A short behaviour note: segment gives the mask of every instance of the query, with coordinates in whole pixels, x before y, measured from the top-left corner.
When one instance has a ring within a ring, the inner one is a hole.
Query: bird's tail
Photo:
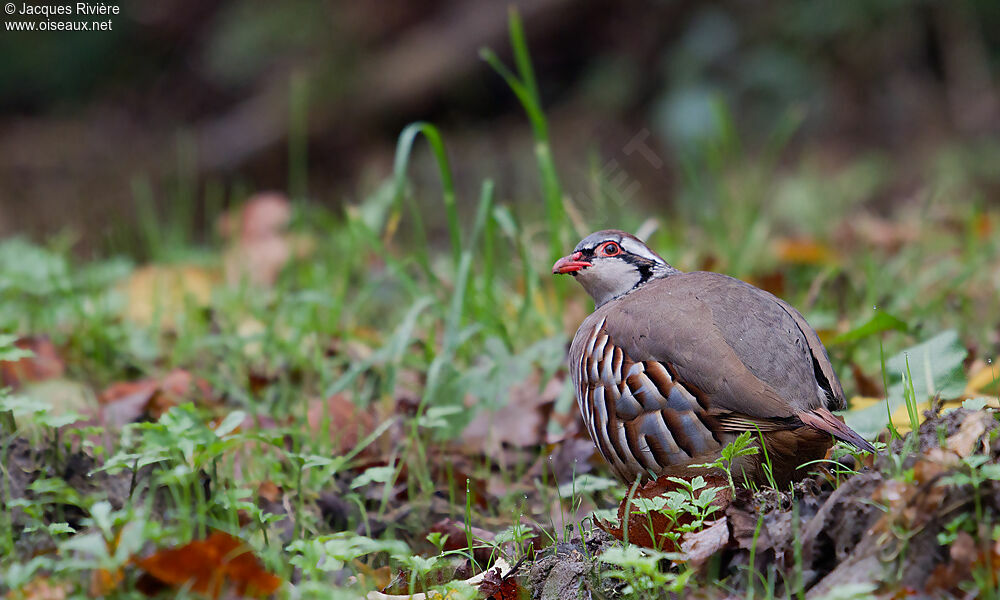
[[[816,429],[830,434],[837,439],[850,443],[860,450],[876,454],[876,449],[864,438],[845,424],[842,419],[836,416],[825,408],[818,408],[813,410],[799,413],[796,415],[803,423]]]

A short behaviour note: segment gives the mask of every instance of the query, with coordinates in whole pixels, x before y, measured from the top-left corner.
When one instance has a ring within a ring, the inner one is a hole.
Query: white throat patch
[[[592,267],[585,268],[577,273],[577,279],[587,292],[595,300],[596,308],[632,290],[642,279],[640,272],[635,266],[621,259],[609,258],[594,258]],[[625,247],[628,251],[632,251],[629,247]]]

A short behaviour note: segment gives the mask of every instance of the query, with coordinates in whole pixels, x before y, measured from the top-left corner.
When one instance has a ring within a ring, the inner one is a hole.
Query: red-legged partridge
[[[616,229],[594,232],[579,243],[572,254],[556,261],[552,273],[573,275],[595,301],[596,309],[579,327],[569,352],[569,370],[586,426],[597,447],[619,478],[626,482],[662,475],[691,476],[689,465],[711,462],[718,457],[721,449],[743,431],[760,432],[766,452],[738,458],[731,469],[737,483],[767,484],[763,462],[769,459],[775,483],[783,488],[806,473],[799,465],[822,458],[837,438],[872,453],[873,446],[830,412],[846,408],[844,392],[819,338],[800,313],[776,296],[739,280],[712,272],[680,272],[634,236]]]

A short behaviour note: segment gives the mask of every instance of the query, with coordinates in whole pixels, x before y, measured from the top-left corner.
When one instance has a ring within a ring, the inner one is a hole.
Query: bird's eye
[[[617,243],[613,242],[606,242],[601,249],[603,256],[615,256],[621,253],[621,248]]]

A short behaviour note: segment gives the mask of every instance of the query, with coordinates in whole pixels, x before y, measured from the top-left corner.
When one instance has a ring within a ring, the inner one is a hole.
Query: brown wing
[[[784,418],[831,404],[829,397],[843,398],[843,393],[818,339],[798,313],[770,294],[743,282],[720,274],[699,272],[679,274],[652,282],[617,301],[616,310],[609,313],[608,329],[624,350],[638,360],[654,359],[674,365],[679,378],[696,396],[700,393],[714,410],[737,412],[751,417]]]

